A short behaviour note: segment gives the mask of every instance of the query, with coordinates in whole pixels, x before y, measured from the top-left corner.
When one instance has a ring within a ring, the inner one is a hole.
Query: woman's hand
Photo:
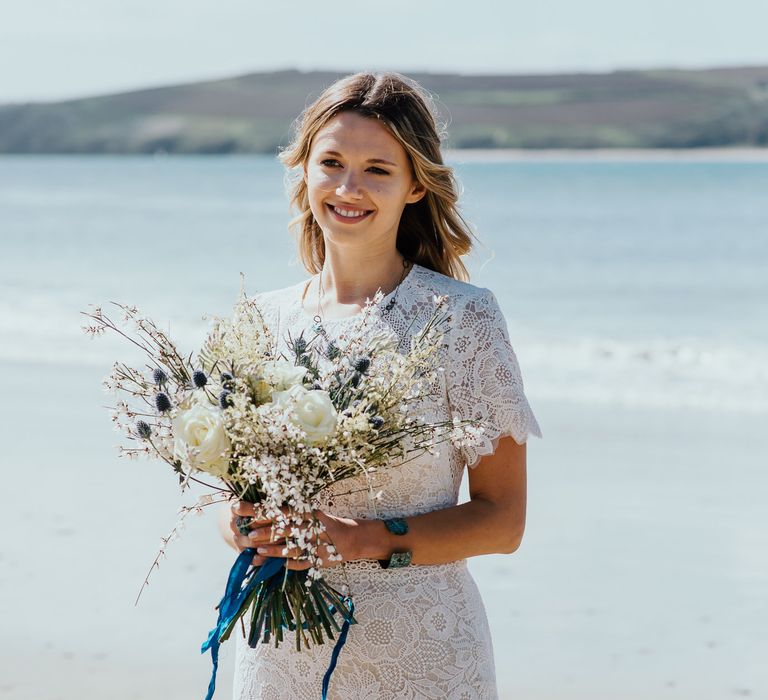
[[[253,559],[253,565],[261,565],[269,557],[286,557],[286,568],[293,570],[306,570],[311,565],[298,548],[293,547],[285,551],[285,538],[271,519],[255,519],[249,524],[250,530],[247,536],[241,534],[237,525],[237,518],[246,516],[256,518],[254,504],[239,500],[232,505],[232,515],[230,527],[234,535],[234,541],[240,551],[249,548],[256,548],[258,553]],[[333,516],[315,508],[314,515],[326,528],[319,536],[321,542],[317,552],[323,567],[333,567],[341,562],[331,559],[331,552],[341,555],[343,562],[356,558],[357,549],[358,523],[353,519]],[[290,509],[286,508],[282,511],[287,514],[291,513]],[[309,526],[310,522],[307,518],[304,526]]]
[[[231,515],[229,526],[233,534],[234,544],[240,552],[248,548],[256,548],[263,543],[272,542],[276,544],[284,543],[285,539],[272,536],[272,519],[258,519],[253,504],[245,501],[235,501],[231,507]],[[248,517],[253,518],[248,526],[249,531],[248,535],[243,535],[239,528],[238,521],[242,517]],[[259,566],[266,560],[267,556],[254,556],[252,563]],[[266,529],[266,538],[263,534]]]

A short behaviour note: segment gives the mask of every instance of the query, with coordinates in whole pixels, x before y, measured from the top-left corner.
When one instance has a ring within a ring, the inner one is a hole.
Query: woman
[[[454,417],[483,419],[485,431],[484,443],[458,448],[442,443],[438,456],[427,454],[406,464],[378,474],[378,498],[373,498],[366,482],[350,479],[323,491],[317,513],[343,562],[328,561],[323,571],[330,583],[353,594],[358,624],[352,626],[331,681],[329,698],[346,699],[464,698],[474,700],[497,697],[492,644],[483,604],[466,564],[466,557],[516,551],[524,534],[526,503],[526,441],[528,434],[542,435],[525,395],[517,359],[508,339],[506,324],[492,291],[469,284],[461,258],[471,247],[471,233],[456,209],[457,189],[451,168],[443,164],[438,131],[429,100],[417,84],[398,74],[357,74],[338,80],[303,113],[294,141],[280,154],[285,166],[299,170],[291,192],[300,230],[300,255],[311,279],[256,297],[287,355],[286,335],[321,333],[325,341],[336,339],[380,288],[385,295],[377,307],[377,323],[386,324],[399,333],[403,350],[433,310],[433,295],[447,295],[452,318],[433,395],[424,400],[421,410],[430,421]],[[250,647],[238,633],[234,697],[244,700],[318,697],[333,647],[327,644],[297,653],[291,645]],[[225,512],[222,531],[233,548],[257,547],[256,565],[269,556],[284,556],[282,539],[271,539],[270,521],[253,521],[248,535],[240,534],[234,518],[254,514],[251,504],[240,503]],[[456,506],[464,467],[468,466],[471,501]],[[289,568],[306,568],[297,551],[288,551]]]

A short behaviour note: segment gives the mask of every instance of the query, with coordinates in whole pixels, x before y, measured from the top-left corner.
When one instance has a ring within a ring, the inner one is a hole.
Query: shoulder
[[[423,287],[422,291],[437,295],[445,295],[452,311],[460,313],[483,308],[494,310],[498,310],[498,303],[494,294],[490,289],[459,280],[419,265],[419,284]]]
[[[299,299],[308,280],[305,279],[297,283],[276,289],[257,292],[248,295],[248,298],[261,308],[267,308],[280,307]]]

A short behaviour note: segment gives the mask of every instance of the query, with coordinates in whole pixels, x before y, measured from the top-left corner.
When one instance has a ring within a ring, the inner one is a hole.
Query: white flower
[[[285,408],[292,423],[304,431],[309,442],[313,443],[320,442],[335,431],[337,423],[337,413],[327,391],[321,390],[308,390],[299,384],[285,391],[273,392],[273,400],[276,404]]]
[[[345,427],[349,430],[357,432],[368,432],[372,429],[367,414],[358,414],[345,421]]]
[[[293,365],[285,359],[265,361],[261,368],[261,376],[251,383],[253,387],[258,402],[266,402],[273,398],[273,393],[287,390],[294,386],[301,384],[307,371],[305,367]]]
[[[367,349],[371,354],[375,354],[383,352],[396,352],[399,342],[397,335],[392,330],[378,329],[368,338]]]
[[[265,381],[269,384],[277,391],[281,391],[289,389],[293,386],[301,383],[307,371],[306,367],[292,365],[291,363],[285,360],[270,360],[264,363],[262,370],[262,374]]]
[[[190,408],[181,411],[173,418],[174,456],[181,458],[187,457],[194,468],[207,472],[217,477],[225,477],[229,464],[230,442],[219,410],[203,403],[195,402]]]

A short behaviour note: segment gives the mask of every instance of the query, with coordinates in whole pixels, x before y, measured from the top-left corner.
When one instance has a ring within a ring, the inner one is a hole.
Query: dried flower
[[[170,399],[167,394],[163,392],[158,392],[155,397],[155,406],[157,410],[161,413],[163,413],[170,410],[172,406]]]
[[[332,341],[330,341],[327,346],[325,354],[327,358],[332,361],[337,359],[341,354],[339,347]]]
[[[200,388],[204,387],[208,381],[207,375],[203,371],[199,370],[195,370],[192,376],[192,380],[195,387]]]
[[[136,423],[136,429],[137,433],[142,439],[146,440],[150,438],[152,431],[148,423],[142,420],[138,420]]]
[[[168,382],[168,377],[166,373],[163,369],[159,368],[155,368],[153,372],[153,378],[154,382],[158,385],[162,385]]]
[[[370,366],[370,358],[365,356],[358,358],[353,362],[353,366],[356,371],[364,375],[368,370]]]
[[[294,339],[291,346],[294,353],[297,356],[303,355],[306,351],[307,347],[307,342],[302,333],[302,335]]]
[[[233,405],[232,392],[224,388],[219,395],[218,400],[219,405],[222,410],[225,410]]]

